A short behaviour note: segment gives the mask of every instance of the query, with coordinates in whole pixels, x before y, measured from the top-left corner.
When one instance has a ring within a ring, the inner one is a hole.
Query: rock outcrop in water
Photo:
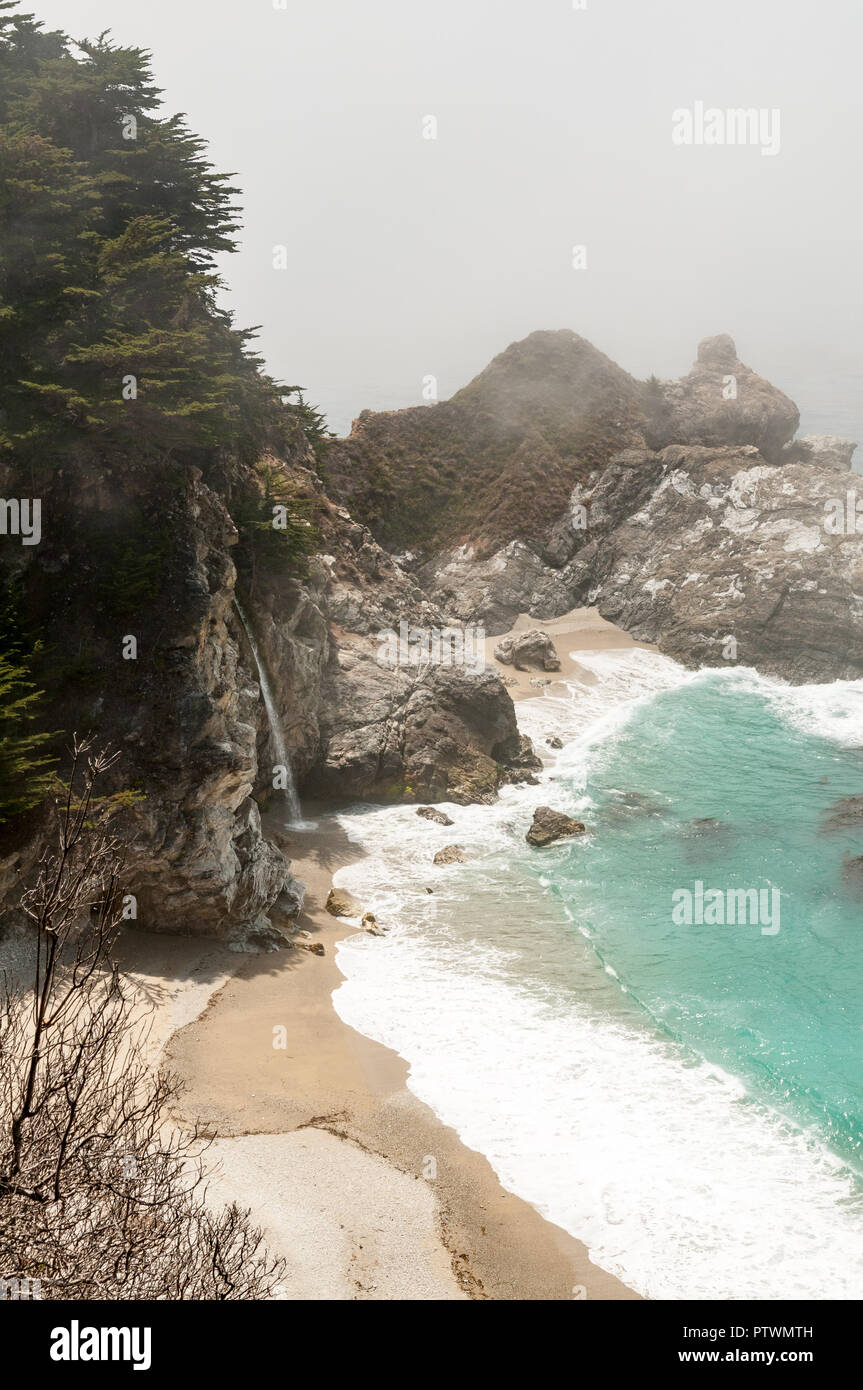
[[[327,911],[333,916],[351,918],[360,917],[363,910],[361,904],[346,890],[333,887],[329,892],[325,906]]]
[[[433,864],[440,867],[455,864],[461,864],[467,862],[467,854],[463,847],[456,845],[448,845],[435,853],[433,860]]]
[[[454,823],[450,817],[436,808],[422,806],[417,808],[416,814],[422,818],[443,826],[450,826]]]
[[[585,833],[586,828],[583,822],[543,805],[534,811],[533,821],[525,836],[527,842],[536,847],[543,847],[562,839]]]
[[[843,877],[848,887],[857,895],[863,895],[863,855],[844,858],[843,864]]]
[[[823,828],[826,832],[841,832],[850,829],[860,831],[863,835],[863,795],[853,795],[842,798],[826,810]]]

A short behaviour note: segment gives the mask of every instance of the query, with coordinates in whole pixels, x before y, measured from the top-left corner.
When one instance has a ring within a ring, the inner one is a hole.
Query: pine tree
[[[237,500],[237,520],[253,560],[300,569],[315,539],[305,503],[254,472],[260,459],[283,456],[301,429],[317,452],[328,436],[324,420],[299,391],[272,381],[252,347],[254,330],[239,330],[218,301],[217,256],[235,250],[239,216],[231,176],[216,172],[182,114],[164,115],[146,51],[112,44],[107,35],[73,43],[61,32],[49,31],[13,0],[0,0],[0,469],[11,496],[19,478],[24,496],[37,476],[48,489],[62,471],[58,494],[73,497],[77,483],[125,470],[136,474],[132,495],[146,499],[186,485],[192,464]],[[38,683],[54,699],[67,681],[68,661],[42,662],[35,638],[50,626],[51,584],[42,576],[27,594],[33,631],[26,641],[4,642],[0,618],[0,821],[41,799],[50,778],[46,733],[40,732]],[[97,609],[118,613],[156,608],[183,538],[147,524],[130,539],[87,546],[83,521],[71,538],[79,594],[88,594]],[[39,569],[35,552],[0,552],[0,565],[27,579]],[[78,669],[99,669],[84,637]],[[272,528],[272,505],[285,507],[285,526]]]
[[[33,728],[40,695],[29,678],[28,663],[18,663],[0,654],[0,823],[41,802],[52,781],[51,767],[53,760],[40,752],[51,736]]]
[[[299,386],[284,387],[283,402],[288,403],[290,396],[295,394],[298,400],[291,406],[303,432],[311,445],[316,458],[320,458],[326,442],[335,436],[328,428],[324,414],[318,411],[306,401],[303,388]]]
[[[4,190],[0,202],[0,456],[17,461],[78,457],[82,439],[103,455],[137,446],[143,457],[182,455],[200,463],[200,451],[225,445],[248,463],[283,442],[299,419],[304,429],[319,430],[305,402],[284,409],[277,384],[266,376],[249,345],[253,332],[237,330],[215,299],[221,282],[212,267],[217,254],[234,250],[239,218],[230,176],[216,173],[206,159],[204,142],[188,130],[183,115],[157,116],[161,94],[153,82],[147,53],[112,45],[105,36],[71,47],[63,35],[45,32],[29,15],[8,16],[11,0],[0,1],[0,181]]]

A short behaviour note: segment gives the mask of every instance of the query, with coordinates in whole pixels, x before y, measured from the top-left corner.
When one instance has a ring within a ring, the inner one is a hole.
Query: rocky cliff
[[[223,457],[202,468],[165,464],[137,472],[88,462],[33,478],[51,523],[39,548],[4,550],[7,582],[25,597],[27,627],[41,634],[43,663],[51,663],[49,726],[93,730],[121,750],[117,788],[133,793],[121,819],[139,924],[149,929],[214,934],[244,947],[271,941],[270,909],[295,912],[302,897],[283,849],[263,835],[259,808],[268,801],[277,759],[254,658],[233,601],[240,594],[275,696],[293,770],[304,795],[330,799],[490,801],[506,781],[532,777],[539,763],[517,730],[513,705],[498,675],[468,663],[381,656],[388,640],[478,623],[501,634],[521,611],[546,619],[584,603],[690,665],[736,660],[793,680],[826,680],[863,674],[863,543],[850,500],[838,524],[827,524],[854,491],[850,443],[830,437],[794,439],[798,412],[788,398],[739,362],[730,338],[702,343],[693,370],[679,383],[639,383],[574,333],[538,333],[508,349],[449,403],[360,418],[349,439],[329,445],[318,460],[300,429],[283,452],[253,466]],[[300,563],[260,557],[243,541],[250,494],[261,500],[262,476],[274,496],[287,496],[315,539]],[[8,907],[31,869],[47,824],[44,807],[5,827],[0,887]]]
[[[314,502],[320,546],[302,583],[273,570],[256,578],[249,599],[261,648],[278,694],[283,725],[304,793],[331,800],[488,800],[502,783],[535,768],[519,737],[512,702],[500,679],[492,672],[460,664],[388,659],[383,634],[397,635],[402,627],[422,633],[443,629],[446,620],[416,582],[343,507],[331,503],[308,457],[304,466],[288,463],[279,466],[296,493]]]
[[[17,585],[24,602],[28,627],[40,633],[43,651],[42,678],[51,700],[45,719],[52,728],[93,732],[98,742],[120,750],[112,791],[132,794],[117,823],[127,843],[128,890],[137,898],[137,922],[151,929],[239,937],[265,928],[264,911],[288,883],[288,864],[280,849],[262,839],[258,808],[251,796],[257,777],[256,737],[258,690],[243,655],[232,605],[236,572],[231,556],[239,535],[223,500],[196,469],[135,475],[111,467],[100,470],[82,465],[59,476],[48,470],[35,481],[47,521],[41,546],[18,558]],[[48,828],[45,808],[4,829],[3,888],[6,907],[12,906]]]
[[[488,506],[484,482],[463,512],[457,535],[446,490],[404,446],[404,430],[417,431],[414,418],[423,414],[426,445],[434,459],[439,448],[438,406],[375,417],[361,416],[350,438],[335,450],[332,484],[338,494],[346,458],[352,461],[351,493],[369,506],[369,477],[395,479],[387,528],[400,527],[407,475],[416,472],[425,478],[427,517],[413,571],[431,601],[453,620],[483,622],[491,633],[505,632],[519,612],[550,619],[581,603],[596,604],[603,615],[692,666],[735,660],[793,681],[853,678],[862,671],[863,523],[854,509],[859,476],[850,471],[854,443],[830,436],[794,438],[800,417],[792,400],[740,361],[732,339],[724,334],[700,343],[693,369],[678,382],[636,382],[573,334],[536,334],[505,352],[453,402],[477,417],[462,433],[484,428],[492,401],[498,401],[509,431],[516,430],[533,500],[530,507]],[[528,402],[536,379],[546,381],[533,422]],[[507,492],[508,455],[496,472],[494,486]],[[433,536],[459,541],[435,548]],[[558,507],[564,486],[570,487],[564,508]],[[547,441],[558,440],[551,460]],[[551,424],[561,410],[557,433]]]
[[[449,401],[395,412],[362,412],[348,438],[327,449],[322,468],[329,492],[363,521],[389,550],[412,552],[428,558],[454,546],[469,545],[477,558],[495,553],[501,543],[516,538],[541,547],[551,525],[565,508],[572,488],[633,439],[640,440],[647,422],[645,388],[588,342],[570,331],[535,333],[506,349],[476,378]]]
[[[8,578],[24,599],[28,628],[40,632],[52,727],[89,731],[121,752],[110,790],[129,801],[115,822],[127,844],[127,889],[135,898],[135,921],[145,929],[220,936],[245,949],[274,940],[268,913],[273,904],[295,913],[302,897],[282,848],[263,837],[259,807],[270,797],[276,757],[253,654],[233,601],[239,590],[272,686],[295,777],[310,791],[335,801],[445,797],[463,801],[490,799],[504,780],[529,775],[534,763],[518,736],[511,698],[493,673],[381,663],[379,633],[408,622],[425,630],[442,620],[438,611],[360,524],[326,497],[308,441],[298,431],[285,457],[265,460],[268,485],[307,513],[316,535],[316,551],[300,566],[277,559],[250,565],[231,512],[242,514],[261,472],[222,460],[207,481],[198,468],[128,471],[86,466],[34,478],[48,524],[40,547],[5,549]],[[12,910],[47,832],[49,809],[43,806],[3,828],[0,891],[6,911]]]
[[[797,431],[800,413],[793,401],[739,360],[734,342],[726,333],[702,341],[698,346],[696,359],[689,373],[678,381],[664,382],[651,392],[652,406],[647,432],[648,442],[656,449],[670,443],[714,445],[754,445],[770,462],[779,462],[783,448]]]
[[[693,666],[736,662],[796,682],[863,677],[863,534],[834,533],[835,505],[854,495],[859,475],[792,461],[769,464],[756,447],[669,446],[657,453],[645,452],[612,462],[586,498],[596,512],[592,536],[567,568],[566,581],[577,601],[596,602],[603,615],[685,663]]]

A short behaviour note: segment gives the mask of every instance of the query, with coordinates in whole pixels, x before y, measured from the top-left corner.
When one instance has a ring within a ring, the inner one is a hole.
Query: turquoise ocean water
[[[503,1183],[588,1244],[594,1260],[653,1297],[856,1297],[863,1289],[863,880],[852,861],[863,854],[863,817],[843,819],[840,803],[863,794],[863,682],[793,689],[745,670],[690,674],[654,652],[580,653],[584,675],[564,692],[519,706],[520,723],[548,753],[543,787],[509,788],[495,807],[446,807],[455,826],[433,827],[410,808],[358,808],[343,821],[367,856],[337,875],[391,928],[385,938],[352,937],[338,951],[345,982],[334,997],[347,1022],[399,1051],[410,1062],[410,1086],[494,1165]],[[692,924],[673,919],[676,891],[766,890],[765,905],[779,905],[779,920]],[[582,817],[586,836],[536,852],[524,842],[534,806],[546,803]],[[469,863],[442,870],[429,863],[437,847],[463,844]],[[557,756],[546,748],[551,733],[565,740]]]
[[[863,877],[847,865],[863,852],[863,728],[856,750],[791,724],[759,686],[711,675],[660,695],[636,712],[619,736],[602,747],[590,766],[585,788],[595,807],[596,834],[587,853],[572,845],[549,878],[574,920],[647,1014],[673,1037],[745,1080],[749,1088],[804,1125],[813,1124],[849,1161],[863,1168]],[[700,882],[708,889],[775,889],[779,906],[778,932],[755,923],[678,925],[672,920],[672,892]],[[831,829],[831,806],[855,794],[862,798],[856,824]]]

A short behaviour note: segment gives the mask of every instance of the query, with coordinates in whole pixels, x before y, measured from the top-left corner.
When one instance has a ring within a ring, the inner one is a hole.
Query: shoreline
[[[187,1089],[180,1112],[219,1134],[210,1155],[221,1167],[209,1184],[214,1198],[249,1206],[271,1249],[289,1261],[282,1295],[289,1299],[510,1299],[514,1300],[639,1299],[639,1295],[592,1262],[584,1245],[503,1187],[485,1156],[469,1148],[407,1087],[408,1064],[402,1057],[341,1022],[331,997],[342,980],[334,949],[357,928],[328,914],[324,905],[335,873],[361,853],[332,815],[321,813],[315,830],[286,832],[292,872],[308,885],[293,947],[267,955],[239,956],[212,942],[131,934],[125,940],[124,968],[141,978],[159,972],[172,995],[166,965],[173,959],[185,984],[159,1007],[158,1042],[170,1069],[179,1073]],[[589,609],[547,623],[520,618],[513,631],[537,626],[551,634],[561,659],[561,673],[519,673],[494,661],[491,650],[501,637],[490,639],[489,663],[510,681],[514,700],[543,694],[530,680],[561,680],[581,672],[568,651],[640,646]]]

